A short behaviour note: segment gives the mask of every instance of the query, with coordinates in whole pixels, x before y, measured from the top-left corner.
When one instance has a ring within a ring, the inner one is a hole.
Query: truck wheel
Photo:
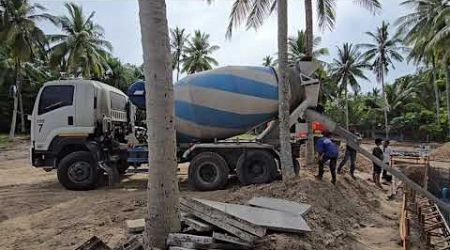
[[[275,160],[272,154],[266,151],[262,150],[250,150],[252,151],[245,152],[240,156],[237,165],[236,170],[239,181],[244,185],[266,183],[272,181],[276,175],[277,167]]]
[[[226,185],[228,181],[229,169],[228,165],[224,158],[218,154],[213,152],[204,152],[195,156],[190,163],[188,171],[188,175],[189,181],[196,189],[203,191],[207,191],[216,190],[222,188]]]
[[[58,165],[57,174],[58,179],[61,184],[66,188],[70,190],[90,190],[96,187],[99,176],[99,171],[98,171],[94,160],[90,152],[84,151],[78,151],[69,154],[62,159]]]

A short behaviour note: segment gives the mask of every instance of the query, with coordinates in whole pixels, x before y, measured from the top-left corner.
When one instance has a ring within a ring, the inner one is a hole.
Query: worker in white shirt
[[[387,165],[389,166],[390,162],[390,158],[392,153],[392,151],[389,145],[390,143],[390,141],[389,140],[385,140],[383,143],[383,148],[382,146],[383,154],[383,162]],[[388,174],[386,170],[383,170],[382,175],[382,179],[386,181],[391,182],[392,180],[392,176]]]

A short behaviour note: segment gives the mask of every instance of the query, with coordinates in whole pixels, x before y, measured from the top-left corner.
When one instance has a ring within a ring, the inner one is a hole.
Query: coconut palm
[[[263,60],[262,65],[268,67],[272,67],[276,65],[276,61],[273,56],[268,55],[263,58]]]
[[[291,37],[288,40],[288,46],[289,64],[294,65],[305,57],[307,52],[306,43],[306,36],[304,30],[300,30],[297,32],[297,36]],[[314,37],[313,46],[314,49],[312,53],[312,59],[318,59],[318,57],[329,54],[328,48],[317,48],[321,42],[321,37],[317,36],[318,37]]]
[[[229,19],[226,36],[231,38],[233,29],[245,22],[247,29],[253,28],[256,29],[260,27],[263,23],[265,18],[267,18],[276,8],[277,0],[235,0],[233,4]],[[323,29],[327,28],[333,30],[336,17],[335,9],[336,5],[336,0],[317,0],[316,5],[317,15],[319,27]],[[306,37],[305,41],[306,45],[306,50],[308,57],[312,57],[313,47],[313,22],[312,18],[313,14],[312,0],[304,0],[305,6],[306,30]],[[353,0],[354,3],[360,5],[374,13],[380,9],[381,5],[379,0]]]
[[[29,61],[36,57],[43,48],[46,41],[43,31],[37,26],[35,22],[41,20],[53,20],[53,16],[39,12],[46,11],[44,7],[35,3],[31,4],[26,0],[0,0],[0,39],[3,45],[9,46],[10,57],[14,61],[15,81],[16,94],[14,95],[15,99],[13,111],[13,115],[10,130],[10,137],[14,137],[17,113],[17,107],[20,107],[21,128],[21,132],[25,132],[25,124],[22,95],[22,81],[21,77],[24,63]]]
[[[338,46],[338,56],[334,59],[330,65],[330,69],[332,74],[332,78],[339,84],[340,93],[344,92],[345,109],[346,121],[346,128],[348,129],[349,122],[348,105],[348,89],[351,88],[356,95],[360,90],[360,86],[357,79],[369,80],[364,74],[363,70],[369,68],[364,56],[359,52],[358,47],[348,43],[344,43],[341,49]]]
[[[169,233],[180,231],[179,191],[177,177],[177,167],[174,114],[174,99],[172,79],[170,44],[165,0],[138,0],[144,58],[144,71],[147,79],[146,86],[146,100],[153,100],[146,103],[147,125],[152,129],[148,134],[149,156],[149,164],[153,167],[148,176],[147,201],[147,211],[144,236],[145,249],[158,248],[162,249],[166,248],[166,240]]]
[[[218,62],[210,55],[214,52],[217,51],[220,47],[216,45],[211,45],[209,41],[210,35],[202,32],[198,30],[196,30],[193,37],[187,41],[187,45],[185,48],[185,55],[182,60],[183,64],[182,72],[186,72],[190,74],[207,70],[212,69],[212,66],[218,65]]]
[[[373,42],[359,45],[360,46],[367,49],[364,55],[367,61],[371,61],[372,69],[376,77],[377,81],[381,83],[384,105],[385,129],[385,137],[389,139],[388,112],[388,103],[386,98],[385,87],[385,77],[388,72],[390,67],[395,68],[393,62],[394,61],[400,62],[404,60],[400,52],[404,48],[400,46],[401,40],[396,37],[390,37],[389,32],[389,24],[383,21],[380,27],[378,27],[376,33],[366,32]]]
[[[184,55],[185,44],[189,38],[189,34],[185,34],[185,28],[181,29],[177,27],[175,29],[171,29],[170,31],[170,35],[171,43],[170,45],[172,50],[172,68],[177,70],[177,76],[176,80],[178,81],[179,80],[180,68],[180,64],[182,59]]]
[[[433,28],[443,22],[435,21],[445,8],[449,5],[447,0],[409,0],[403,2],[402,5],[412,8],[413,12],[399,18],[396,22],[398,26],[398,33],[402,34],[404,43],[407,45],[412,47],[408,57],[408,61],[413,61],[416,65],[424,64],[432,68],[432,80],[435,98],[436,120],[439,124],[439,113],[440,107],[438,86],[436,82],[437,78],[437,72],[436,65],[439,58],[439,48],[436,46],[428,46],[435,36],[440,30]]]
[[[86,78],[93,76],[98,77],[104,74],[107,69],[107,58],[112,50],[111,43],[103,39],[103,28],[92,21],[95,12],[91,12],[87,17],[84,13],[82,7],[73,3],[66,3],[65,7],[69,15],[59,17],[56,23],[61,27],[63,34],[49,35],[48,38],[52,45],[49,51],[50,55],[50,64],[54,67],[58,67],[62,70],[71,75],[77,76],[81,75]]]

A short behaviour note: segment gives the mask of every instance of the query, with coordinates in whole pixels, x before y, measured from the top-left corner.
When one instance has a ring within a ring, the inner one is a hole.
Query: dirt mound
[[[433,150],[431,154],[432,159],[438,161],[450,161],[450,142],[448,142]]]
[[[382,213],[397,213],[384,208],[391,205],[383,205],[384,199],[383,192],[361,179],[354,180],[348,177],[340,177],[336,186],[331,184],[326,175],[323,181],[316,181],[309,171],[303,171],[301,176],[285,183],[280,182],[264,185],[243,187],[225,194],[220,200],[233,203],[243,203],[255,196],[267,196],[312,204],[312,209],[305,218],[313,231],[304,235],[288,234],[271,234],[262,240],[256,249],[361,249],[358,236],[352,233],[361,228],[376,224],[381,221],[386,221],[386,216]]]

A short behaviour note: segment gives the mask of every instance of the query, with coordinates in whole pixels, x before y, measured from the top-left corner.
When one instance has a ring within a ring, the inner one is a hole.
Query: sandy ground
[[[98,236],[110,246],[114,246],[127,237],[124,226],[124,220],[144,217],[146,205],[146,174],[128,174],[117,187],[111,188],[104,187],[91,191],[68,191],[58,184],[55,171],[47,172],[32,167],[28,161],[27,141],[19,141],[9,148],[0,150],[0,250],[15,249],[31,250],[36,249],[74,249],[93,235]],[[260,242],[260,249],[378,249],[386,250],[403,249],[398,245],[399,239],[398,221],[400,201],[386,201],[386,191],[380,190],[365,180],[369,176],[365,173],[361,173],[356,181],[341,175],[336,186],[329,184],[328,174],[322,182],[313,179],[314,168],[305,169],[300,177],[288,183],[277,182],[264,185],[241,187],[233,180],[227,189],[211,192],[199,192],[192,190],[184,180],[185,176],[180,174],[180,189],[182,195],[232,202],[241,203],[255,195],[264,195],[311,203],[314,209],[306,218],[314,232],[304,235],[282,234],[271,234]]]

